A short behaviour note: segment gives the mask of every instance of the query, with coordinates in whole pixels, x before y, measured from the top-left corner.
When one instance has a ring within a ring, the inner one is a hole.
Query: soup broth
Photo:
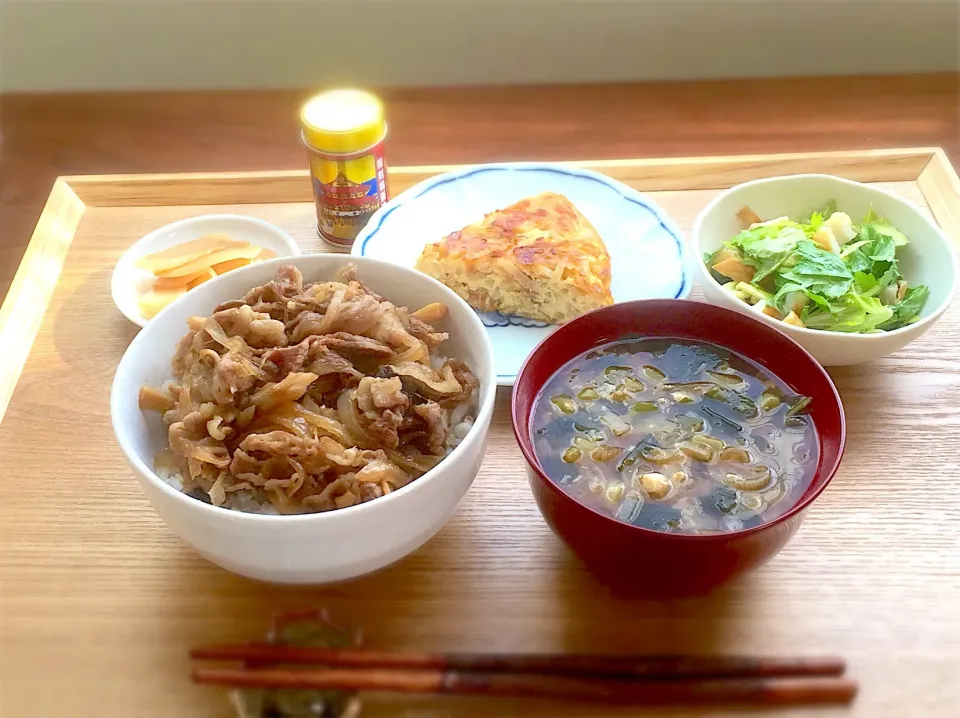
[[[658,531],[697,534],[733,531],[753,527],[777,518],[797,503],[811,483],[818,464],[819,444],[813,422],[805,413],[810,398],[796,395],[784,382],[754,362],[715,345],[690,340],[658,338],[618,341],[588,352],[565,365],[548,382],[534,406],[532,428],[535,453],[547,475],[576,500],[626,523]]]

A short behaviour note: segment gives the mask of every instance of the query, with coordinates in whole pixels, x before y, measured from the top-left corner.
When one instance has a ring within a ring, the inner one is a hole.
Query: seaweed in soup
[[[578,501],[619,520],[658,531],[696,533],[731,531],[758,525],[778,517],[797,503],[809,486],[817,467],[819,446],[814,424],[807,413],[810,398],[796,395],[783,381],[752,361],[720,347],[692,340],[655,338],[618,341],[582,354],[559,370],[545,386],[534,407],[532,429],[534,449],[548,476]]]

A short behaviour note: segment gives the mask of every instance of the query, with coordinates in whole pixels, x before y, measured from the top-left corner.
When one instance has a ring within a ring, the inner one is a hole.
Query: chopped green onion
[[[645,387],[643,383],[632,376],[624,377],[623,384],[627,390],[635,393],[644,391]]]
[[[551,402],[562,412],[566,414],[573,414],[576,410],[576,405],[572,397],[565,395],[558,395],[551,397]]]
[[[658,380],[663,380],[667,376],[657,368],[651,365],[644,365],[642,368],[647,377],[651,379]]]

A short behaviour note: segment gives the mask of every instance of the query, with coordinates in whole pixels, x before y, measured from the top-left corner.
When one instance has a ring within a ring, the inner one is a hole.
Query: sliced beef
[[[394,355],[394,351],[387,345],[375,339],[342,331],[317,338],[317,344],[329,348],[346,357],[367,357],[381,359],[391,359]]]
[[[430,325],[411,315],[408,319],[408,324],[407,328],[410,334],[416,338],[424,342],[428,347],[432,349],[437,347],[449,338],[449,334],[445,332],[438,332]]]
[[[438,370],[438,346],[449,337],[431,324],[447,315],[445,306],[433,302],[412,314],[371,291],[357,279],[355,266],[347,265],[336,280],[304,284],[300,271],[290,265],[280,268],[272,280],[249,291],[243,299],[221,303],[210,317],[190,317],[189,331],[178,344],[172,362],[174,381],[166,388],[141,391],[142,409],[160,412],[168,428],[168,446],[157,458],[158,470],[177,472],[184,478],[184,489],[217,506],[253,511],[271,504],[280,513],[334,510],[382,497],[431,469],[445,455],[452,410],[464,411],[479,383],[464,363],[448,359]]]
[[[430,401],[413,407],[413,411],[423,419],[427,427],[424,444],[425,453],[437,456],[444,455],[448,433],[446,419],[447,413],[438,403]]]

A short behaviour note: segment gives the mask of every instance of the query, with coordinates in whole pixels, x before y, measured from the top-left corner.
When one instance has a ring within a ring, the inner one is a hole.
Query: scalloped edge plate
[[[606,245],[612,260],[612,293],[616,302],[658,298],[686,298],[692,290],[693,280],[688,246],[679,227],[662,208],[641,193],[600,173],[563,164],[525,162],[476,165],[439,175],[413,186],[379,209],[356,238],[351,253],[358,256],[368,256],[412,267],[424,246],[482,218],[487,213],[544,191],[554,191],[566,195],[597,228]],[[537,321],[494,313],[479,313],[493,340],[499,385],[511,386],[526,356],[556,328]]]

